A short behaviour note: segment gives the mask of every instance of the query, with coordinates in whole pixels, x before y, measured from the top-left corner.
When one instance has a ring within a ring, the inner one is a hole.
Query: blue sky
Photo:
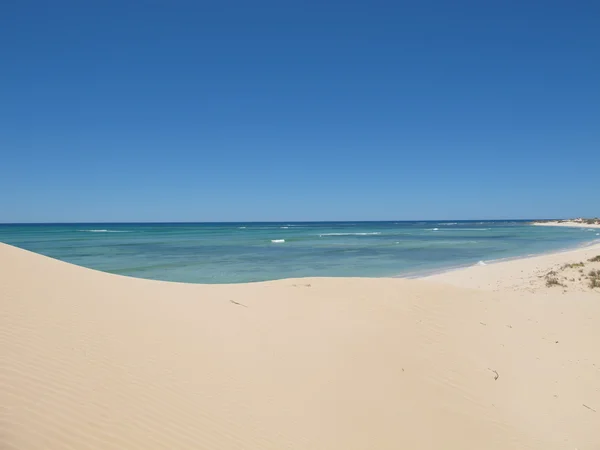
[[[600,216],[600,3],[595,1],[283,2],[120,1],[84,2],[8,0],[0,3],[0,222],[334,220],[516,218]]]

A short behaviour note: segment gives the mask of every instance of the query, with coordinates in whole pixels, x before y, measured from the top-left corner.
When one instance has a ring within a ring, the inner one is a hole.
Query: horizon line
[[[247,224],[258,223],[321,223],[346,223],[350,222],[359,223],[392,222],[402,222],[406,223],[415,222],[430,222],[453,221],[465,222],[482,221],[520,221],[524,222],[531,221],[556,220],[569,220],[569,218],[514,218],[496,219],[478,218],[476,219],[423,219],[405,220],[392,219],[380,220],[271,220],[261,221],[257,220],[245,221],[138,221],[125,221],[121,222],[107,221],[44,222],[0,222],[0,226],[3,225],[75,225],[98,224],[236,224],[243,223]]]

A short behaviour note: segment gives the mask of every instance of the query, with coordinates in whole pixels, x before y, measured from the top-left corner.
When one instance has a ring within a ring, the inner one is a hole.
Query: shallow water
[[[50,224],[0,225],[0,241],[62,260],[107,272],[151,279],[203,283],[224,283],[257,281],[306,276],[350,276],[385,277],[428,272],[486,261],[541,253],[581,245],[598,239],[597,230],[553,227],[534,227],[523,221],[423,221],[417,222],[240,223],[115,224]]]

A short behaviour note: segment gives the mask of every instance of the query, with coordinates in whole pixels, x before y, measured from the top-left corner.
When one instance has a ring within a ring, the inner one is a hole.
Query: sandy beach
[[[590,270],[600,270],[600,262],[589,262],[588,260],[600,254],[600,244],[588,246],[566,251],[481,265],[476,265],[421,278],[423,280],[443,283],[459,287],[499,292],[518,292],[541,293],[551,292],[546,285],[548,273],[557,272],[551,275],[559,280],[565,286],[554,286],[554,290],[561,287],[563,294],[571,294],[575,292],[588,292],[587,275]],[[574,267],[565,267],[572,264]]]
[[[589,224],[578,221],[572,220],[566,220],[564,221],[550,221],[538,222],[534,222],[531,224],[535,226],[566,227],[583,228],[596,229],[600,229],[600,224],[598,223]]]
[[[422,279],[310,278],[235,285],[197,285],[136,279],[93,271],[0,243],[0,448],[13,449],[378,449],[599,449],[600,441],[600,289],[588,287],[587,272],[600,269],[600,262],[587,261],[600,254],[600,246],[454,271]],[[547,286],[547,278],[557,278],[558,285]]]

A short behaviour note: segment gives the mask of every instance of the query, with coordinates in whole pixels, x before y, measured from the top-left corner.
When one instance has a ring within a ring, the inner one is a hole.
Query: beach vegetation
[[[565,287],[564,286],[556,277],[547,277],[546,280],[546,286],[548,287],[561,286]]]
[[[596,288],[600,288],[600,270],[591,270],[588,275],[589,283],[589,287],[592,289]]]
[[[578,262],[580,263],[572,263],[563,265],[562,267],[563,271],[564,269],[579,268],[583,267],[586,265],[582,262]]]
[[[596,255],[598,256],[593,257],[588,260],[590,262],[600,262],[600,255]]]

